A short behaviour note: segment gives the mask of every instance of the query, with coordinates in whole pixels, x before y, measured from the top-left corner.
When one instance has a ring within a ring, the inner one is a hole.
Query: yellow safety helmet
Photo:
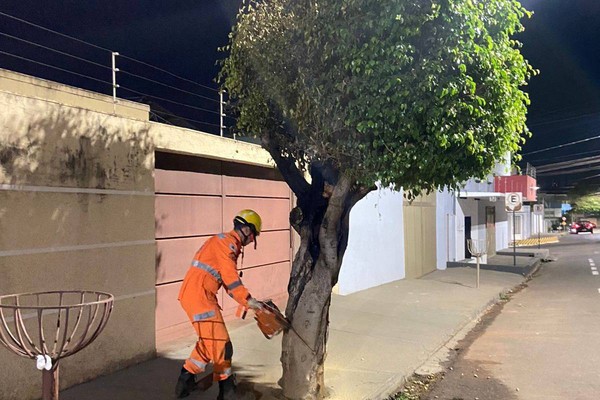
[[[260,216],[254,211],[250,209],[245,209],[238,212],[234,219],[234,224],[236,222],[250,226],[253,230],[256,236],[260,235],[262,226],[262,221]]]

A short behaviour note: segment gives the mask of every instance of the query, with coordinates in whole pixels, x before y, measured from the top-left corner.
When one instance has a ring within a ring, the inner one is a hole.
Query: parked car
[[[575,234],[577,234],[583,232],[588,232],[593,233],[593,231],[596,226],[595,224],[589,221],[584,220],[580,220],[582,221],[573,222],[570,227],[570,233]]]

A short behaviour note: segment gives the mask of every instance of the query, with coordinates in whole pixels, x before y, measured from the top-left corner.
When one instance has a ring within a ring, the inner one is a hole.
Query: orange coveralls
[[[184,279],[178,298],[196,331],[199,339],[189,358],[185,360],[184,368],[194,375],[204,371],[208,363],[212,362],[214,373],[213,380],[218,381],[227,379],[231,374],[231,361],[233,349],[217,300],[217,292],[221,286],[224,286],[228,294],[243,306],[247,307],[247,302],[251,297],[239,278],[236,268],[237,262],[242,246],[240,238],[234,230],[228,233],[222,233],[211,238],[198,250]]]

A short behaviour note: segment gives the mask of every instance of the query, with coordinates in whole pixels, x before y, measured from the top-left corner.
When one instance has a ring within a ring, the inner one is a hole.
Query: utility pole
[[[516,211],[521,210],[522,204],[522,193],[518,192],[511,193],[506,193],[505,202],[505,210],[508,212],[512,212],[513,220],[512,224],[513,226],[513,265],[516,266]]]
[[[220,131],[220,136],[223,137],[224,129],[224,124],[223,101],[223,91],[219,91],[219,105]]]
[[[513,208],[513,266],[516,266],[516,227],[515,222],[516,220],[515,215],[515,211]]]

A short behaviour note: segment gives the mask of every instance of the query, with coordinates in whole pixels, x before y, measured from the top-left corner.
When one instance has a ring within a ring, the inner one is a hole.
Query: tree
[[[581,214],[588,216],[596,216],[600,215],[600,183],[590,179],[586,179],[576,183],[573,189],[570,190],[568,196],[572,207],[572,213]]]
[[[573,203],[573,213],[582,214],[586,216],[600,216],[600,194],[595,193],[593,194],[588,194],[577,198]]]
[[[289,219],[302,240],[294,260],[288,288],[289,296],[286,312],[297,332],[309,343],[310,349],[291,331],[283,335],[283,394],[290,399],[314,399],[322,397],[331,294],[338,277],[348,238],[350,209],[378,183],[384,186],[402,187],[409,198],[447,185],[451,188],[472,177],[485,177],[497,160],[508,151],[516,153],[528,132],[525,124],[528,96],[520,89],[534,72],[519,51],[520,43],[510,38],[523,29],[520,20],[529,13],[515,0],[268,0],[247,2],[240,11],[226,50],[230,53],[223,62],[220,78],[236,117],[236,132],[258,137],[298,199]]]

